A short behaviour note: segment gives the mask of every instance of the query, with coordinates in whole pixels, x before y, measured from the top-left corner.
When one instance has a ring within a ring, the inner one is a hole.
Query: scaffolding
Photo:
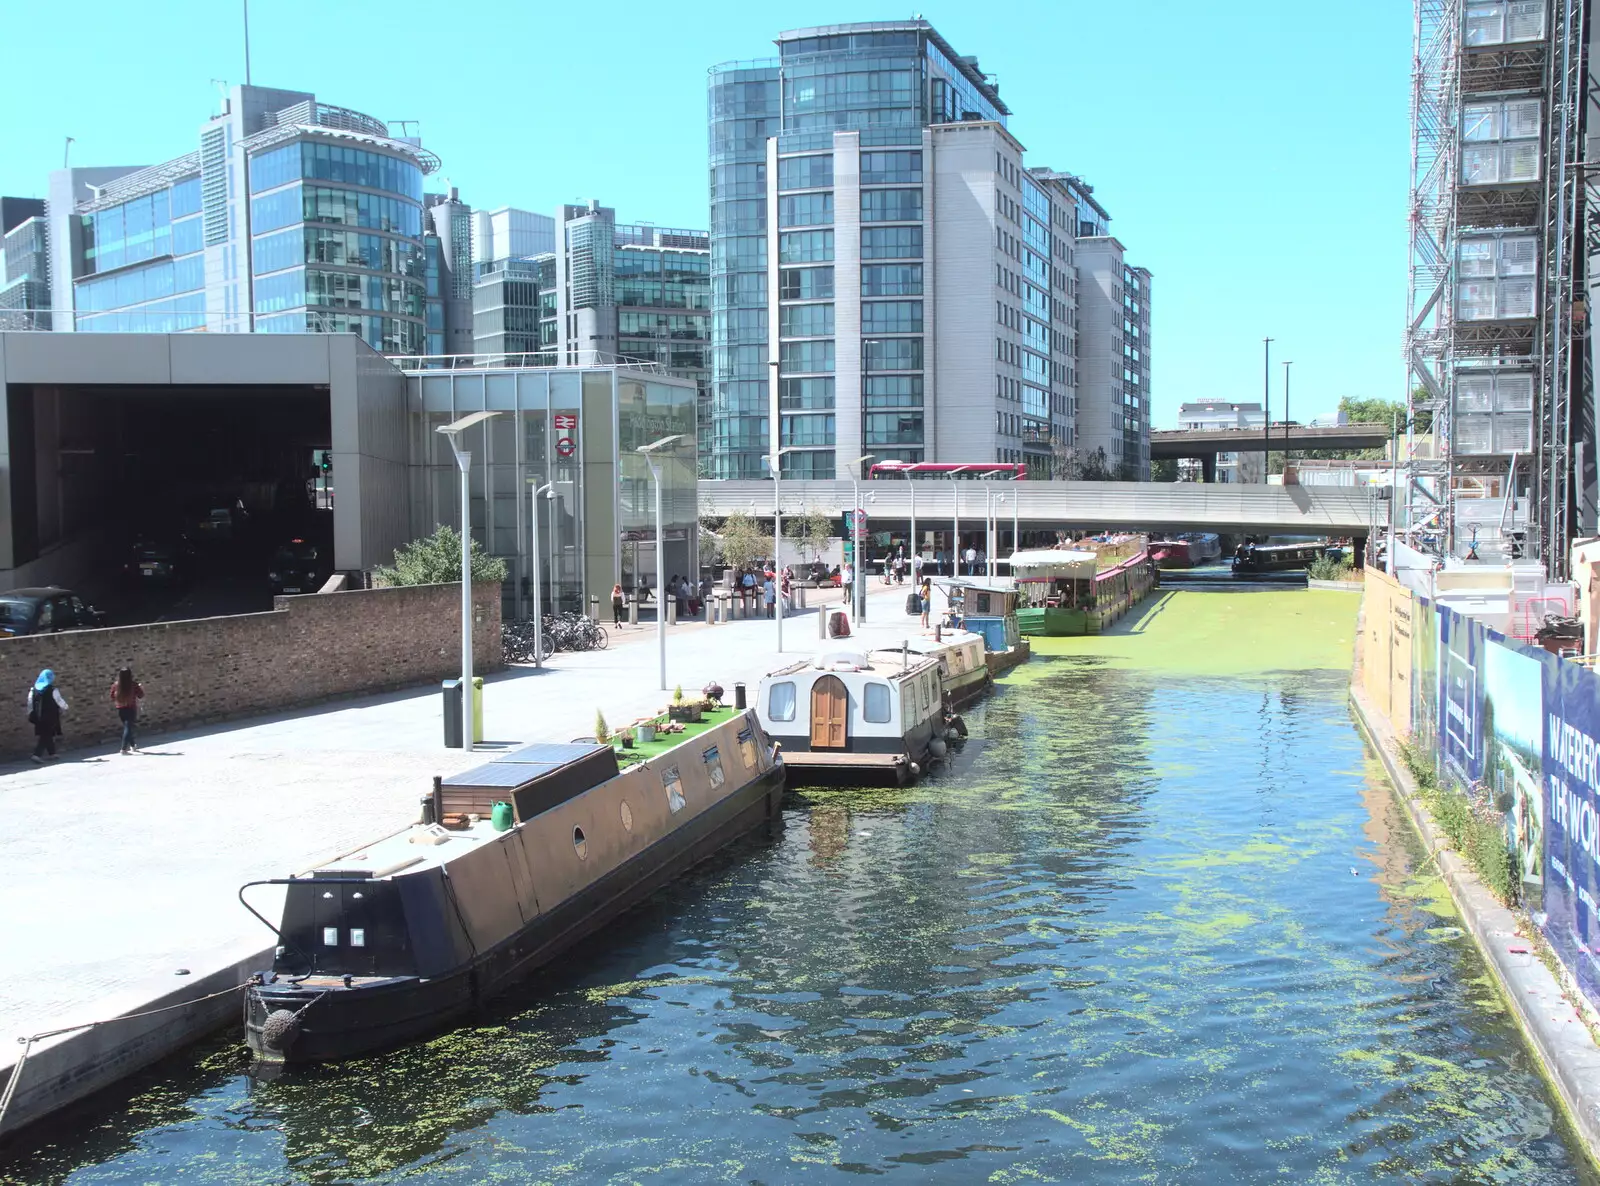
[[[1553,578],[1564,575],[1581,450],[1573,450],[1574,409],[1590,403],[1580,241],[1584,192],[1580,154],[1586,105],[1588,0],[1414,0],[1409,302],[1405,344],[1408,373],[1405,489],[1395,530],[1412,546],[1432,556],[1505,560],[1537,556]]]

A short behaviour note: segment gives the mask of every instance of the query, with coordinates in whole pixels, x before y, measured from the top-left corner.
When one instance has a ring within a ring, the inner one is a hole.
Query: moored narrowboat
[[[985,657],[983,636],[965,630],[940,631],[938,636],[924,635],[907,639],[897,646],[879,647],[874,652],[874,658],[886,655],[891,665],[907,654],[917,661],[931,657],[938,662],[940,682],[947,710],[959,709],[981,696],[992,687],[992,679]]]
[[[241,903],[272,927],[245,899],[252,885],[284,886],[284,902],[274,963],[253,977],[244,1006],[247,1043],[258,1060],[280,1064],[339,1060],[370,1053],[436,1030],[459,1018],[695,864],[780,815],[785,766],[753,711],[746,711],[624,771],[609,745],[532,745],[437,783],[420,823],[294,877],[241,887]]]
[[[1140,539],[1136,549],[1120,542],[1115,550],[1053,549],[1018,552],[1010,560],[1023,605],[1017,612],[1018,627],[1022,635],[1071,635],[1099,633],[1133,607],[1158,585],[1159,569]]]
[[[939,660],[902,651],[867,653],[838,650],[784,666],[764,676],[758,689],[756,709],[763,729],[779,744],[790,782],[825,773],[851,772],[859,776],[887,777],[902,785],[918,775],[944,746],[945,712]]]
[[[982,637],[985,648],[985,662],[992,678],[1029,659],[1029,644],[1021,636],[1018,620],[1019,596],[1012,578],[983,579],[958,577],[939,580],[935,585],[942,586],[961,627]]]
[[[1235,575],[1251,575],[1270,572],[1282,572],[1304,569],[1328,552],[1327,541],[1317,541],[1308,543],[1260,544],[1248,541],[1240,546],[1232,562],[1232,570]]]

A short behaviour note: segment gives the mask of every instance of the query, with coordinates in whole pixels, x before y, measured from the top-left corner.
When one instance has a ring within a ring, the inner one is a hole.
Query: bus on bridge
[[[1020,481],[1028,478],[1028,466],[1024,463],[977,462],[973,463],[943,463],[887,461],[873,464],[868,471],[868,479],[967,480],[990,479]]]

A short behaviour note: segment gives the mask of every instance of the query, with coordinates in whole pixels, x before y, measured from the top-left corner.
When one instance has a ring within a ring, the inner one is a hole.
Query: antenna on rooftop
[[[251,73],[249,35],[249,21],[248,0],[242,0],[243,14],[243,34],[244,50],[245,86],[251,85]]]
[[[74,137],[66,136],[65,139],[63,159],[63,168],[69,168],[70,146],[74,141]]]

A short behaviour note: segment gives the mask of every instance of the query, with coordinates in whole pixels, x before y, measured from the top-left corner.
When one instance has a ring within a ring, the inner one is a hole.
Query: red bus
[[[867,475],[869,479],[890,479],[975,480],[979,479],[1000,480],[1024,480],[1028,478],[1028,467],[1026,463],[974,463],[883,462],[872,464]]]

